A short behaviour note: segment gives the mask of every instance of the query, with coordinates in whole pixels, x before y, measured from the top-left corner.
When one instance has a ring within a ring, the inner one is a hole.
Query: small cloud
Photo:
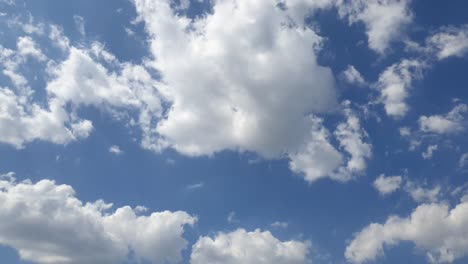
[[[435,202],[439,201],[439,197],[441,194],[441,188],[440,186],[436,186],[432,188],[427,188],[414,182],[408,181],[405,187],[405,191],[409,194],[414,201],[419,203],[428,202]]]
[[[165,160],[166,164],[174,166],[172,165],[175,165],[176,162],[174,162],[176,161],[170,158],[168,158]]]
[[[109,148],[109,152],[114,154],[116,155],[120,155],[124,153],[120,148],[119,146],[115,145],[114,145]]]
[[[228,223],[235,224],[233,223],[238,223],[241,222],[237,219],[236,218],[236,213],[233,211],[231,211],[228,216],[227,219]]]
[[[75,24],[75,25],[77,29],[81,35],[85,35],[85,22],[83,17],[76,15],[73,16],[73,17]]]
[[[350,65],[349,64],[345,71],[342,72],[341,77],[348,83],[359,87],[363,87],[367,85],[367,83],[360,73],[354,66]]]
[[[202,182],[198,183],[192,184],[191,185],[187,185],[186,188],[188,190],[192,190],[199,189],[203,187],[204,187],[204,183]]]
[[[462,168],[468,167],[468,153],[465,153],[460,157],[459,162],[459,167]]]
[[[273,223],[272,222],[271,227],[278,228],[286,228],[288,227],[288,223],[287,222],[283,222],[277,221]]]
[[[392,193],[399,189],[401,184],[402,184],[402,177],[400,176],[386,176],[382,174],[374,181],[373,185],[375,189],[377,189],[380,194],[384,196]]]
[[[425,152],[422,153],[422,157],[425,159],[431,159],[433,156],[433,152],[437,150],[438,149],[438,145],[430,145]]]

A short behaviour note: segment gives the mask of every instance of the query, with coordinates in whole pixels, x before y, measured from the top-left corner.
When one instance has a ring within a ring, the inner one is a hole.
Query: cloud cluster
[[[292,240],[283,242],[274,237],[269,231],[256,230],[248,233],[245,229],[238,229],[232,232],[228,233],[219,232],[214,238],[208,237],[200,237],[198,241],[192,247],[191,264],[202,264],[206,263],[215,264],[237,264],[241,263],[246,264],[265,264],[269,263],[288,264],[304,264],[309,262],[307,257],[311,243]]]
[[[174,212],[154,212],[149,215],[140,215],[140,210],[126,206],[111,211],[112,204],[107,204],[101,200],[89,203],[84,203],[77,198],[72,187],[68,185],[57,185],[54,181],[44,180],[34,183],[30,181],[16,182],[13,173],[0,176],[0,203],[3,207],[0,211],[0,244],[6,245],[16,249],[22,259],[43,264],[80,263],[117,263],[127,259],[131,251],[138,260],[144,259],[157,263],[178,263],[182,260],[181,251],[187,247],[187,241],[182,237],[185,227],[193,225],[198,219],[182,211]]]
[[[409,217],[403,218],[396,216],[390,216],[384,224],[373,223],[361,230],[350,243],[346,249],[345,255],[348,261],[355,263],[362,263],[370,261],[375,261],[384,254],[384,247],[388,247],[395,246],[404,241],[408,241],[412,242],[420,249],[426,252],[427,260],[431,263],[449,263],[468,255],[468,231],[465,226],[468,226],[468,201],[462,201],[451,210],[447,204],[439,203],[424,204],[417,207]]]
[[[403,39],[406,27],[412,22],[413,16],[409,6],[412,0],[356,0],[350,1],[342,0],[338,0],[337,3],[339,13],[341,17],[346,17],[351,25],[352,24],[360,22],[365,25],[366,31],[368,38],[368,44],[370,48],[380,54],[384,54],[388,49],[392,42]]]

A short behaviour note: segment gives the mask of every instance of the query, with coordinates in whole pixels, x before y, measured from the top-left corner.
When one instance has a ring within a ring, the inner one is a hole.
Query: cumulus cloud
[[[465,104],[459,104],[454,107],[450,112],[445,115],[421,116],[418,121],[419,121],[420,131],[427,132],[439,134],[452,134],[460,132],[465,129],[465,124],[464,120],[466,115],[468,112],[468,106]]]
[[[352,1],[338,0],[337,4],[340,16],[347,18],[350,24],[354,24],[359,22],[364,24],[366,28],[366,32],[368,39],[368,44],[371,49],[383,55],[392,42],[403,39],[405,29],[413,21],[413,15],[409,8],[410,0],[356,0]]]
[[[182,260],[181,251],[187,247],[187,241],[182,237],[185,226],[193,225],[198,219],[182,211],[172,212],[154,212],[149,215],[139,215],[141,207],[133,208],[125,206],[112,211],[112,204],[107,204],[102,201],[84,203],[77,198],[72,187],[68,185],[59,185],[50,180],[44,180],[34,183],[28,180],[17,183],[13,174],[9,173],[0,177],[0,203],[3,207],[0,211],[0,244],[11,247],[17,250],[21,259],[43,264],[82,263],[118,263],[128,258],[130,250],[138,260],[146,260],[156,263],[177,263]]]
[[[373,185],[378,191],[381,195],[387,195],[392,193],[399,189],[402,183],[402,177],[400,176],[386,176],[382,174],[374,181]]]
[[[172,105],[164,119],[160,120],[156,129],[159,135],[154,140],[154,144],[147,143],[147,147],[153,149],[169,146],[186,155],[209,155],[226,149],[255,152],[266,158],[275,158],[299,147],[309,135],[312,124],[306,115],[329,110],[335,104],[335,92],[333,76],[330,69],[317,65],[315,51],[321,43],[321,38],[309,28],[290,25],[290,15],[271,1],[215,1],[213,7],[213,12],[201,18],[192,19],[176,13],[171,7],[170,1],[161,0],[157,1],[136,0],[135,5],[140,18],[144,21],[151,40],[151,50],[155,58],[152,64],[161,74],[164,86],[159,87],[164,98]]]
[[[440,203],[424,204],[417,207],[409,217],[404,218],[396,216],[390,216],[384,224],[374,223],[369,225],[356,234],[354,238],[347,247],[345,253],[347,260],[353,263],[362,263],[370,261],[375,261],[384,254],[384,248],[389,248],[398,244],[404,241],[409,241],[413,243],[420,249],[426,252],[427,262],[434,263],[451,263],[458,259],[468,255],[468,231],[466,227],[468,224],[468,201],[463,201],[451,209],[448,204]]]
[[[17,95],[11,90],[4,88],[0,88],[0,142],[10,144],[18,148],[24,147],[24,144],[36,140],[43,140],[53,142],[59,144],[65,144],[74,140],[87,137],[93,128],[91,121],[71,118],[68,114],[56,101],[51,101],[48,109],[43,108],[37,104],[31,103],[25,98]]]
[[[361,127],[359,118],[349,107],[350,102],[347,101],[343,103],[343,113],[346,120],[338,124],[333,134],[339,145],[339,149],[335,148],[330,142],[331,133],[322,125],[322,120],[317,117],[312,119],[314,125],[307,143],[296,153],[289,154],[291,170],[302,175],[306,181],[312,182],[320,178],[327,177],[341,181],[347,181],[363,172],[367,167],[366,162],[372,155],[372,148],[371,144],[367,142],[367,133]]]
[[[390,66],[381,73],[377,82],[376,86],[380,93],[380,99],[384,106],[386,114],[394,118],[400,118],[406,115],[409,110],[409,107],[405,100],[409,97],[411,86],[413,81],[422,78],[422,70],[427,67],[423,61],[402,59],[403,60]]]
[[[431,188],[427,188],[427,187],[417,183],[410,181],[408,181],[405,186],[405,190],[411,197],[414,201],[419,203],[424,202],[435,202],[439,200],[439,197],[441,193],[441,187],[439,186],[435,186]]]
[[[46,57],[38,47],[31,37],[21,37],[18,39],[17,46],[19,54],[26,57],[29,56],[36,58],[38,60],[42,61],[46,60]]]
[[[310,243],[306,241],[305,242],[293,240],[287,241],[280,241],[268,231],[257,230],[250,232],[243,229],[238,229],[232,232],[228,233],[219,232],[214,238],[208,237],[200,237],[196,243],[192,247],[191,264],[203,264],[207,263],[214,264],[237,264],[241,263],[246,264],[260,264],[264,263],[293,264],[308,263],[307,257],[310,247]]]

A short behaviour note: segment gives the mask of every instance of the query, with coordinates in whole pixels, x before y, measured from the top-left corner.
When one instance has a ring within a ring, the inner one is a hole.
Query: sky
[[[408,0],[89,0],[66,1],[0,0],[0,262],[12,264],[153,263],[229,264],[382,263],[466,263],[468,259],[468,31],[468,1]]]

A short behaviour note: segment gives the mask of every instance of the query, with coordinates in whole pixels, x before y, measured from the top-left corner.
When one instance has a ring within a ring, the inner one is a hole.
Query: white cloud
[[[112,204],[107,204],[100,200],[95,202],[85,203],[76,198],[73,188],[67,185],[57,185],[54,181],[44,180],[34,183],[28,180],[21,182],[16,182],[12,174],[0,177],[0,202],[2,206],[0,213],[0,244],[11,247],[17,250],[21,259],[43,264],[80,263],[118,263],[126,259],[131,250],[137,259],[143,259],[158,263],[178,263],[182,260],[181,251],[187,247],[187,241],[182,237],[185,225],[193,225],[197,219],[182,211],[174,212],[155,212],[149,215],[136,215],[142,211],[126,206],[111,211]]]
[[[422,157],[425,159],[431,159],[433,156],[433,152],[437,150],[438,149],[438,145],[429,145],[426,151],[422,153]]]
[[[189,190],[194,190],[199,189],[204,187],[204,183],[202,182],[198,182],[200,183],[191,184],[186,186],[186,189]]]
[[[93,128],[92,123],[87,120],[75,119],[70,118],[67,112],[55,101],[51,101],[49,105],[49,109],[45,109],[34,103],[29,103],[27,98],[17,96],[15,93],[8,89],[0,88],[0,142],[8,143],[18,148],[24,147],[24,144],[38,139],[49,141],[59,144],[65,144],[80,138],[87,137]]]
[[[338,10],[341,17],[347,17],[350,24],[361,22],[365,25],[368,38],[368,44],[371,49],[381,54],[383,54],[389,47],[392,42],[403,39],[405,29],[412,21],[413,15],[409,8],[410,0],[356,0],[352,1],[338,0],[337,3]]]
[[[348,65],[346,69],[342,73],[344,80],[350,84],[355,85],[361,87],[365,86],[367,83],[360,73],[354,66],[350,65]]]
[[[349,180],[354,175],[362,173],[367,168],[366,161],[372,157],[372,145],[366,141],[368,138],[366,131],[361,127],[359,118],[357,116],[349,107],[350,102],[346,100],[345,105],[344,113],[346,117],[346,121],[339,124],[335,130],[334,134],[338,141],[340,146],[349,156],[346,162],[346,166],[339,168],[338,173],[332,177],[342,180]]]
[[[384,224],[372,223],[359,232],[347,247],[345,253],[347,260],[353,263],[360,263],[374,261],[384,254],[384,248],[395,246],[401,242],[406,241],[412,242],[420,249],[426,252],[427,262],[434,263],[451,263],[456,260],[468,255],[468,209],[468,202],[466,201],[459,204],[451,210],[447,204],[441,203],[424,204],[417,207],[408,218],[403,218],[396,216],[390,216]]]
[[[288,223],[287,222],[283,222],[277,221],[273,223],[272,222],[271,227],[278,228],[286,228],[288,227]]]
[[[386,176],[382,174],[374,181],[373,185],[378,191],[381,195],[387,195],[392,193],[398,189],[399,189],[402,183],[402,177],[400,176]]]
[[[109,152],[114,154],[116,155],[120,155],[124,153],[120,148],[120,147],[116,145],[112,145],[109,149]]]
[[[450,26],[441,28],[438,32],[431,36],[426,40],[427,45],[431,52],[435,53],[438,59],[441,60],[452,56],[461,57],[465,55],[468,51],[468,25],[463,25],[459,27]]]
[[[465,128],[464,120],[466,115],[468,112],[468,106],[464,104],[459,104],[453,108],[450,112],[445,115],[421,116],[419,119],[419,123],[420,129],[424,132],[428,132],[440,134],[451,134],[460,132],[464,130]]]
[[[311,182],[329,175],[343,163],[344,157],[329,143],[330,134],[328,130],[322,126],[322,120],[318,119],[313,119],[314,123],[308,142],[296,153],[289,154],[290,161],[289,166],[292,171],[297,173],[301,173],[306,181]]]
[[[441,191],[441,187],[439,186],[435,186],[432,188],[426,188],[420,185],[410,181],[408,181],[405,186],[405,191],[409,193],[409,194],[413,199],[415,201],[420,203],[423,202],[435,202],[439,200],[440,193]]]
[[[43,61],[47,59],[46,57],[38,47],[31,37],[21,37],[18,39],[17,46],[19,54],[26,57],[30,56],[40,61]]]
[[[85,35],[86,34],[85,27],[85,21],[83,17],[78,15],[74,15],[73,18],[75,25],[78,31],[81,35]]]
[[[230,233],[218,233],[214,238],[206,237],[200,237],[198,241],[192,247],[191,264],[203,264],[207,263],[212,264],[256,264],[269,263],[284,264],[293,264],[308,263],[307,255],[309,254],[310,243],[292,240],[283,242],[274,237],[269,231],[256,230],[252,232],[248,232],[243,229],[238,229]]]
[[[169,146],[186,155],[211,155],[222,150],[253,151],[266,158],[276,158],[298,149],[310,135],[311,123],[307,115],[328,110],[335,104],[335,92],[333,76],[329,68],[317,65],[315,51],[321,43],[321,38],[309,28],[290,26],[290,17],[287,10],[280,10],[273,1],[235,1],[222,0],[214,2],[213,12],[203,17],[192,20],[182,15],[175,15],[168,1],[162,0],[157,1],[135,0],[136,8],[151,38],[151,49],[155,58],[152,64],[161,74],[165,86],[159,86],[162,96],[172,104],[166,117],[158,122],[154,142],[146,142],[147,147],[156,150]]]
[[[237,223],[241,222],[236,218],[236,213],[233,211],[232,211],[228,214],[227,221],[227,222],[233,224],[233,223]]]
[[[350,102],[346,101],[343,104],[346,121],[339,123],[333,134],[338,142],[340,148],[345,153],[340,153],[330,142],[330,133],[322,124],[322,120],[318,118],[312,118],[313,125],[309,139],[304,146],[295,153],[289,154],[290,161],[289,165],[292,171],[301,174],[307,182],[311,182],[324,177],[330,177],[333,179],[341,181],[347,181],[360,174],[366,169],[366,160],[372,156],[372,147],[370,143],[366,142],[367,138],[367,133],[361,128],[359,119],[356,115],[349,107]]]
[[[408,60],[404,59],[398,63],[392,65],[386,69],[380,75],[376,85],[380,93],[380,99],[384,105],[386,114],[394,118],[400,118],[406,115],[409,109],[406,100],[409,96],[409,93],[413,80],[422,78],[422,71],[426,66],[424,62],[416,60]]]

